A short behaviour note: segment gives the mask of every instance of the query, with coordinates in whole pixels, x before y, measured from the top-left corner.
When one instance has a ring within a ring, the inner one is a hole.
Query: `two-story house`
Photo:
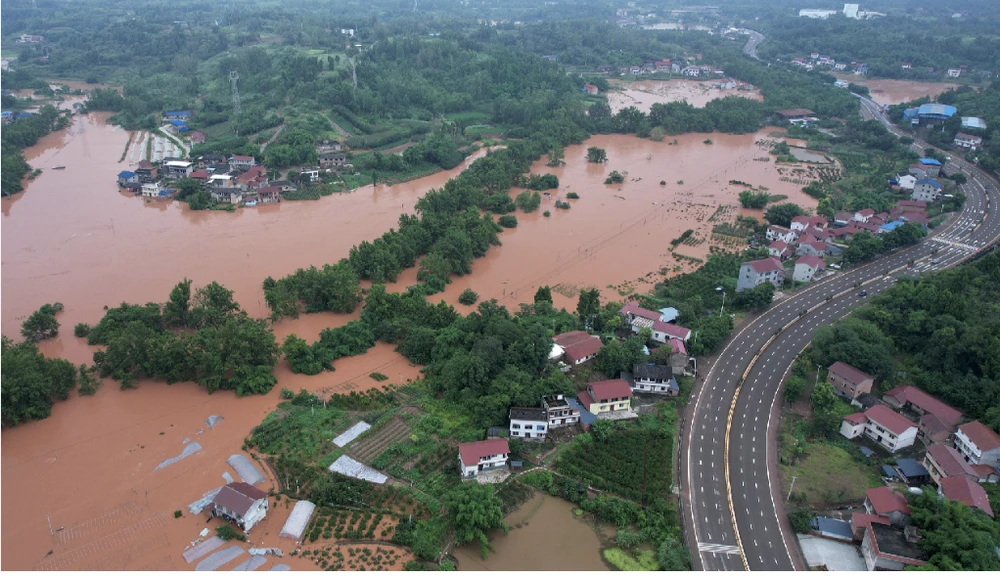
[[[139,184],[139,178],[137,174],[131,171],[121,171],[117,176],[117,181],[120,186],[126,186],[132,184]]]
[[[476,478],[480,472],[493,470],[506,467],[510,452],[507,439],[491,439],[483,441],[459,444],[459,462],[462,478]]]
[[[939,493],[949,500],[961,502],[972,508],[980,509],[990,517],[994,517],[994,513],[990,504],[988,496],[984,488],[976,482],[963,477],[947,477],[942,480],[939,489]]]
[[[792,252],[786,242],[779,240],[777,240],[768,245],[768,250],[769,256],[779,259],[783,261],[787,259],[791,256]]]
[[[899,527],[905,526],[911,513],[906,498],[900,493],[887,486],[883,486],[866,490],[864,504],[866,513],[886,517],[892,525]]]
[[[811,282],[815,274],[820,271],[825,270],[826,267],[824,261],[818,256],[805,255],[798,258],[795,263],[793,274],[793,280],[797,282]]]
[[[959,451],[950,446],[941,444],[932,444],[929,448],[922,463],[929,473],[931,478],[936,485],[940,486],[942,479],[949,477],[963,477],[978,482],[978,474],[964,459]]]
[[[679,393],[679,387],[673,373],[671,366],[661,365],[652,365],[644,363],[634,365],[631,374],[622,373],[634,393],[651,393],[676,397]]]
[[[919,389],[912,386],[903,386],[887,391],[883,396],[883,401],[891,407],[911,412],[919,416],[919,431],[921,436],[931,442],[945,442],[949,436],[955,432],[958,424],[962,418],[961,412]]]
[[[549,421],[546,409],[536,407],[532,408],[518,407],[511,407],[509,415],[510,423],[509,427],[510,437],[533,441],[543,442],[547,435]]]
[[[967,462],[974,465],[984,465],[1000,469],[1000,436],[992,429],[977,421],[960,425],[955,435],[955,447]]]
[[[821,257],[826,255],[828,248],[826,243],[811,236],[803,239],[799,244],[795,252],[796,255],[801,256],[806,256]]]
[[[266,517],[268,506],[267,493],[245,482],[238,482],[226,485],[217,493],[212,502],[212,515],[220,517],[236,524],[248,535],[251,529]]]
[[[603,347],[600,337],[590,334],[585,331],[571,331],[554,336],[553,340],[554,344],[553,349],[557,352],[560,348],[563,352],[557,356],[562,356],[567,364],[571,366],[577,366],[594,358]]]
[[[979,148],[982,144],[982,137],[960,132],[955,135],[953,143],[956,146],[964,148]]]
[[[776,225],[772,225],[767,228],[766,237],[768,241],[773,241],[780,240],[790,244],[795,244],[798,240],[799,234],[796,232],[788,228]]]
[[[918,430],[917,426],[906,418],[883,405],[877,405],[862,413],[856,413],[843,418],[840,433],[851,440],[862,434],[874,441],[891,453],[912,445],[916,438]]]
[[[941,183],[934,179],[929,179],[916,180],[910,199],[916,201],[931,202],[937,201],[941,197],[942,191],[942,187]]]
[[[141,184],[141,195],[148,198],[154,198],[159,197],[162,189],[160,182],[149,182]]]
[[[144,183],[152,182],[158,180],[159,177],[157,168],[148,160],[141,160],[137,165],[134,171],[139,178],[139,182]]]
[[[942,164],[939,160],[932,158],[921,158],[917,161],[924,169],[928,177],[935,177],[939,176]]]
[[[784,269],[781,263],[777,258],[769,257],[769,258],[746,262],[742,263],[740,270],[736,291],[741,292],[751,289],[765,282],[770,282],[777,288],[781,287],[784,281]]]
[[[840,396],[851,399],[857,398],[861,393],[870,393],[874,383],[874,377],[848,364],[838,361],[829,367],[827,380],[833,387],[835,392]]]
[[[548,428],[552,429],[575,425],[579,423],[580,419],[580,411],[572,407],[562,393],[554,395],[546,396],[542,398],[542,407],[546,412],[548,420]]]
[[[256,165],[255,157],[251,156],[246,156],[234,155],[229,160],[230,167],[242,171],[244,171]]]
[[[792,219],[790,229],[797,232],[805,232],[811,228],[815,228],[820,230],[824,230],[828,224],[826,220],[819,216],[798,216]]]
[[[609,380],[589,383],[586,390],[579,393],[578,397],[582,406],[592,413],[596,415],[613,411],[624,411],[630,409],[632,392],[627,382],[622,379]]]
[[[161,172],[162,176],[175,179],[189,177],[193,170],[193,164],[188,161],[177,159],[165,160],[161,164]]]

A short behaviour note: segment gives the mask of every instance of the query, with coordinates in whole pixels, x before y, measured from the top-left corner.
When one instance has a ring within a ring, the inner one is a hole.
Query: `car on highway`
[[[866,290],[861,290],[858,294],[859,297],[866,297],[867,295],[867,294]]]

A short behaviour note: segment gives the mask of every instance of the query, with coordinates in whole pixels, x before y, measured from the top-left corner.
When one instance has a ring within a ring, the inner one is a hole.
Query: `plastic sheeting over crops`
[[[224,544],[224,540],[217,536],[214,536],[201,543],[183,552],[183,557],[187,563],[191,563]]]
[[[199,563],[196,567],[196,571],[214,571],[243,554],[245,552],[240,546],[234,545],[230,547],[214,553]]]
[[[315,505],[308,501],[299,501],[294,506],[288,519],[279,533],[279,537],[285,537],[293,539],[297,541],[300,540],[311,517],[315,509]]]
[[[343,447],[371,428],[371,425],[363,421],[360,421],[346,431],[333,440],[333,443],[339,447]]]
[[[211,504],[217,494],[221,491],[222,487],[218,487],[203,494],[203,497],[192,503],[188,507],[189,512],[196,515],[201,513],[203,510]]]
[[[266,563],[267,560],[265,556],[256,555],[234,567],[231,571],[253,571]]]
[[[234,454],[226,461],[239,475],[243,482],[254,485],[264,482],[266,480],[263,474],[256,467],[252,462],[243,455],[239,454]]]
[[[285,564],[278,564],[274,566],[268,571],[290,571],[290,566]]]
[[[343,454],[328,469],[333,472],[336,472],[344,475],[379,484],[385,483],[388,477],[374,469],[363,464]]]
[[[211,429],[213,429],[220,423],[224,420],[224,417],[217,415],[211,415],[205,420],[205,424]]]
[[[188,457],[201,450],[202,446],[196,441],[185,446],[181,453],[177,457],[169,458],[163,461],[157,466],[155,470],[159,470],[183,459]]]

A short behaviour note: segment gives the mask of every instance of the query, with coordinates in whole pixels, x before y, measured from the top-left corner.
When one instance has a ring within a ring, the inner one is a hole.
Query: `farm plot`
[[[390,445],[408,436],[411,432],[411,428],[402,418],[402,414],[414,414],[419,411],[413,407],[406,407],[400,411],[400,415],[395,416],[386,424],[374,432],[368,431],[363,440],[355,442],[349,452],[351,456],[360,461],[369,464],[384,450]]]

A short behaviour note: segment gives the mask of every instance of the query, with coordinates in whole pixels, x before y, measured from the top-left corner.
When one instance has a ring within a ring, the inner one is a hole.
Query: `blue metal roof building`
[[[169,119],[174,118],[179,119],[183,119],[190,118],[191,114],[190,111],[183,110],[181,111],[168,111],[164,113],[164,116]]]
[[[957,111],[956,107],[952,106],[935,103],[928,103],[920,106],[918,110],[918,116],[922,119],[945,120],[953,116]]]
[[[920,463],[913,459],[903,458],[905,459],[897,459],[896,464],[897,469],[908,483],[914,483],[931,479],[927,469]]]
[[[919,161],[922,164],[927,165],[942,166],[941,162],[933,158],[920,158]]]
[[[887,223],[879,227],[879,231],[890,232],[903,225],[906,223],[903,221],[892,221],[894,222]]]
[[[931,186],[936,189],[941,189],[942,187],[941,183],[940,183],[934,179],[923,179],[915,181],[915,186],[917,185],[926,184]]]
[[[850,523],[846,521],[824,517],[817,517],[812,520],[812,528],[822,537],[842,541],[853,542],[853,533]]]

